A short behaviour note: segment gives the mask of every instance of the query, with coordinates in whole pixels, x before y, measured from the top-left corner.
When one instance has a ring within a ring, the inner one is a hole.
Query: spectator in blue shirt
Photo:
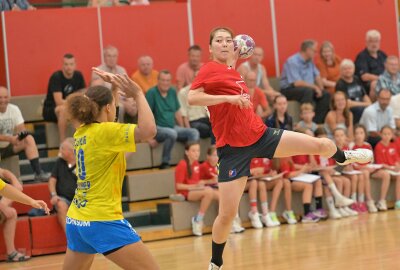
[[[29,3],[28,0],[0,0],[0,11],[7,11],[14,10],[12,11],[27,10],[35,10],[36,8]]]
[[[301,104],[306,103],[311,103],[315,105],[315,113],[314,122],[319,123],[323,123],[326,115],[329,110],[330,94],[323,89],[323,83],[321,78],[319,72],[313,62],[313,59],[317,49],[317,43],[313,40],[306,40],[302,42],[300,52],[288,58],[288,59],[284,65],[280,83],[281,89],[281,93],[286,96],[288,100],[295,100],[300,102]]]

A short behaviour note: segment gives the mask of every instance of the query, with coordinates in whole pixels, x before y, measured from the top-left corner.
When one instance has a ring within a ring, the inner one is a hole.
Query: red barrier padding
[[[32,252],[31,251],[31,236],[29,223],[29,219],[26,217],[22,217],[17,220],[16,230],[15,235],[15,239],[14,243],[17,250],[20,249],[24,249],[26,253],[26,255],[31,256]],[[0,260],[2,261],[7,259],[6,249],[3,234],[3,225],[1,225],[0,228]]]
[[[66,239],[64,231],[58,222],[56,214],[50,216],[36,217],[30,218],[31,225],[32,239],[32,255],[39,255],[57,253],[66,251]]]
[[[34,199],[41,200],[45,201],[50,209],[53,207],[50,203],[50,196],[49,192],[48,185],[47,183],[36,183],[34,184],[24,184],[23,187],[23,192]],[[18,215],[25,214],[27,214],[30,209],[33,207],[15,202],[14,201],[13,206],[17,211]]]

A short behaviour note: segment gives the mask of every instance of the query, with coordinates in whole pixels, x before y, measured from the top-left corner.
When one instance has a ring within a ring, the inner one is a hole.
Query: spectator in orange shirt
[[[271,110],[265,95],[263,91],[259,88],[258,88],[256,84],[257,80],[257,75],[254,71],[249,71],[245,76],[245,81],[249,91],[253,105],[254,112],[259,115],[259,116],[265,120],[271,113]]]
[[[178,68],[176,73],[177,89],[179,90],[188,85],[191,84],[195,76],[195,75],[203,64],[201,61],[202,52],[201,47],[197,45],[194,45],[189,47],[188,52],[188,62],[182,63]]]
[[[157,78],[159,73],[157,70],[153,69],[153,60],[149,55],[145,55],[138,58],[138,69],[133,73],[131,77],[133,81],[134,81],[140,86],[144,93],[146,93],[148,89],[149,89],[157,84]]]
[[[339,56],[335,55],[334,48],[332,43],[328,41],[324,41],[321,46],[320,51],[320,58],[316,60],[316,65],[319,71],[320,71],[320,75],[322,79],[323,84],[330,94],[333,95],[335,91],[336,82],[340,79],[340,67],[341,59]]]

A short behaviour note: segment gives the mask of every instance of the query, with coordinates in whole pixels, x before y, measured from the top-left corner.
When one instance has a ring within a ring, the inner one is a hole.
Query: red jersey
[[[352,150],[361,149],[368,149],[372,151],[373,150],[371,145],[367,142],[363,142],[363,144],[361,145],[356,145],[355,143],[353,147],[352,145]],[[354,163],[359,167],[366,166],[367,164],[366,162],[365,164],[359,163]]]
[[[398,153],[400,153],[400,137],[397,137],[394,142],[397,148]]]
[[[264,110],[268,108],[269,107],[267,99],[264,93],[261,89],[255,87],[253,97],[252,96],[251,100],[253,104],[253,109],[255,113],[256,111],[258,106],[261,106]]]
[[[284,158],[280,159],[280,166],[279,170],[281,173],[284,172],[284,177],[288,177],[288,174],[291,172],[296,171],[296,167],[295,169],[294,164],[291,159],[292,158]]]
[[[271,165],[271,160],[267,158],[254,158],[251,160],[250,169],[259,168],[261,167],[264,168],[264,174],[267,174],[271,169],[272,163]]]
[[[332,158],[328,158],[317,155],[314,156],[314,157],[317,164],[322,167],[323,165],[323,167],[327,166],[331,166],[336,165],[336,161]]]
[[[185,160],[181,160],[177,165],[175,169],[175,184],[181,183],[184,184],[197,184],[200,180],[200,166],[198,162],[196,161],[191,165],[191,169],[192,173],[190,179],[187,170],[187,164]],[[176,187],[176,192],[181,194],[187,197],[188,193],[188,190],[178,190]]]
[[[309,155],[296,155],[298,156],[293,156],[292,159],[295,164],[303,165],[306,164],[310,163],[310,160]]]
[[[252,108],[242,109],[238,106],[226,102],[216,105],[208,106],[208,110],[210,114],[210,120],[213,132],[216,138],[216,147],[221,147],[227,145],[234,147],[242,147],[251,145],[258,141],[264,133],[267,128],[260,117],[256,115]],[[191,89],[204,88],[205,93],[211,95],[241,95],[250,100],[249,90],[238,72],[232,68],[226,65],[212,61],[202,66],[202,67],[191,85]]]
[[[396,162],[400,162],[400,157],[395,144],[391,142],[388,146],[386,146],[381,142],[379,142],[375,147],[375,162],[378,164],[385,164],[391,166],[395,166]]]
[[[212,179],[216,176],[218,175],[217,168],[217,166],[212,166],[208,161],[204,161],[200,166],[200,179],[204,180],[208,180]]]

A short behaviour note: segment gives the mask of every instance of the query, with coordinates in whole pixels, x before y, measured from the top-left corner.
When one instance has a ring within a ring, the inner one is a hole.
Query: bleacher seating
[[[66,251],[66,239],[65,234],[62,228],[58,223],[56,215],[49,215],[51,216],[34,217],[30,218],[32,238],[32,255],[39,255],[57,253]]]
[[[29,196],[38,199],[45,201],[49,207],[51,207],[50,200],[50,196],[49,192],[48,185],[47,183],[35,183],[33,184],[24,184],[23,187],[24,188],[23,192]],[[13,206],[17,211],[18,215],[27,214],[32,207],[31,207],[17,202],[13,202]]]
[[[17,250],[24,250],[26,255],[30,256],[32,255],[31,242],[31,236],[29,220],[27,217],[20,217],[22,218],[18,218],[16,228],[15,239],[14,243]],[[3,229],[3,225],[0,225],[0,261],[5,260],[7,259],[5,243],[4,244]]]
[[[136,145],[136,152],[132,153],[128,153],[128,156],[126,160],[126,166],[127,170],[131,170],[140,169],[150,168],[153,166],[152,157],[152,153],[150,145],[147,143],[139,143],[137,144]]]
[[[45,100],[45,95],[34,95],[32,96],[25,96],[11,97],[10,103],[11,103],[19,107],[26,123],[27,122],[43,121],[42,112],[43,104],[44,98]]]
[[[15,155],[9,158],[1,159],[0,164],[0,168],[6,169],[10,171],[18,178],[20,177],[20,172],[19,159],[18,155]]]

